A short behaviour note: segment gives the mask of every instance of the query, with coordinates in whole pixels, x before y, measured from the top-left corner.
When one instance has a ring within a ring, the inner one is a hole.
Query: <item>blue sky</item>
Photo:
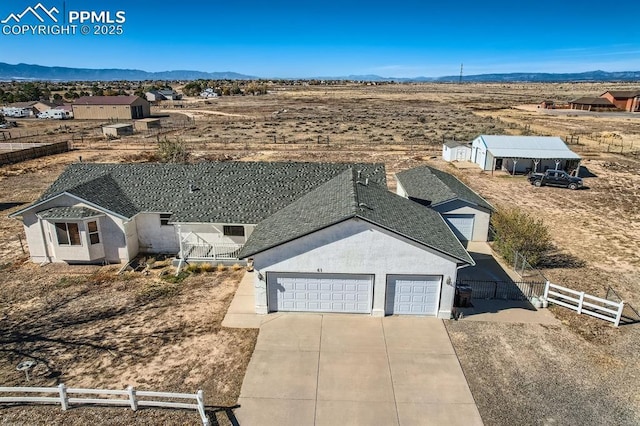
[[[126,21],[122,25],[123,35],[0,35],[0,62],[94,68],[132,68],[154,71],[176,70],[231,71],[263,77],[301,77],[375,74],[387,77],[404,77],[457,75],[463,62],[465,75],[510,72],[579,72],[600,69],[607,71],[640,71],[640,33],[635,22],[640,14],[640,1],[624,0],[615,3],[589,0],[483,1],[462,0],[437,2],[419,1],[378,2],[324,1],[260,1],[228,2],[186,1],[182,2],[65,0],[65,11],[125,11]],[[37,5],[39,1],[5,0],[0,3],[0,20]],[[63,10],[63,0],[39,0],[45,8]],[[33,16],[26,15],[19,24],[39,24]],[[92,33],[96,24],[88,24]]]

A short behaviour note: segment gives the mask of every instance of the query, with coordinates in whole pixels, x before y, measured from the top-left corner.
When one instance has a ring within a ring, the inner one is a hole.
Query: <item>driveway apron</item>
[[[375,318],[368,316],[332,314],[284,314],[262,322],[257,343],[243,382],[236,417],[241,426],[264,425],[295,426],[356,425],[482,425],[482,421],[447,333],[442,320],[420,317],[395,317]]]

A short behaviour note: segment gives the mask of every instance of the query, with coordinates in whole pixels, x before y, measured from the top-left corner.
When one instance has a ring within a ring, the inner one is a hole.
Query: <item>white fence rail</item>
[[[624,307],[624,302],[616,302],[594,296],[554,284],[547,281],[545,288],[544,296],[547,301],[576,311],[579,314],[585,314],[614,323],[618,328]]]
[[[0,393],[25,394],[37,393],[42,394],[53,394],[57,396],[12,396],[0,397],[0,403],[39,403],[60,404],[63,411],[67,410],[71,404],[89,404],[110,405],[130,407],[134,412],[140,407],[157,407],[191,409],[197,410],[204,426],[209,426],[210,423],[205,411],[203,390],[198,390],[196,394],[176,393],[149,391],[140,391],[131,386],[124,390],[116,390],[73,388],[67,388],[63,383],[57,387],[0,387]],[[96,396],[105,395],[111,398],[94,398],[73,397],[69,395],[89,395]],[[156,400],[159,398],[185,400],[194,402],[179,402],[164,400]],[[113,396],[122,396],[126,398],[112,398]],[[155,398],[153,399],[139,399],[141,398]]]

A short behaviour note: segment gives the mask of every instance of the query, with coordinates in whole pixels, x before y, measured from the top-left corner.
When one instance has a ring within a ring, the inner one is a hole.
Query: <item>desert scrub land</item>
[[[158,136],[182,142],[189,152],[189,161],[342,161],[385,162],[389,187],[395,189],[393,173],[425,163],[455,174],[495,206],[518,207],[541,218],[549,228],[557,252],[543,265],[543,274],[553,282],[603,297],[609,285],[634,307],[640,307],[640,259],[637,248],[640,235],[640,161],[638,157],[640,118],[638,114],[595,115],[540,111],[535,106],[545,98],[562,101],[612,90],[633,89],[633,85],[580,83],[581,84],[427,84],[270,87],[268,95],[223,97],[211,101],[187,100],[188,108],[153,108],[164,122],[190,122],[185,126],[173,126]],[[192,275],[176,287],[150,285],[159,277],[117,276],[108,268],[96,270],[50,265],[42,267],[26,262],[17,236],[23,232],[20,222],[5,216],[37,198],[68,164],[77,161],[105,162],[158,161],[157,138],[142,134],[107,142],[98,134],[101,123],[70,121],[71,130],[58,130],[60,123],[22,120],[18,129],[27,133],[33,125],[51,141],[73,138],[75,151],[0,168],[0,185],[11,190],[0,192],[0,279],[0,340],[0,373],[4,384],[25,384],[14,365],[34,355],[44,360],[36,384],[63,382],[71,385],[123,387],[131,383],[147,388],[191,392],[203,387],[208,405],[233,407],[255,339],[256,331],[223,329],[219,323],[241,276],[230,271]],[[636,389],[640,374],[640,323],[620,327],[555,306],[551,311],[562,321],[560,326],[458,322],[445,322],[486,425],[537,424],[640,424],[640,395]],[[579,135],[579,144],[570,147],[580,154],[592,177],[584,178],[587,189],[575,191],[529,185],[523,177],[458,167],[440,160],[442,139],[469,140],[480,134]],[[104,424],[107,417],[110,424],[190,424],[198,421],[195,413],[142,410],[136,414],[125,409],[81,408],[63,414],[58,407],[0,407],[0,416],[7,424],[34,424],[34,419],[43,419],[41,424]],[[222,410],[214,415],[222,425],[230,416]]]

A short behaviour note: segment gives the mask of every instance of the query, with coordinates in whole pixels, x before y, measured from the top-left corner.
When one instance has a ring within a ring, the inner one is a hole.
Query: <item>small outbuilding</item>
[[[161,123],[160,119],[154,118],[147,118],[143,119],[134,121],[134,127],[136,131],[144,131],[161,128]]]
[[[482,135],[473,140],[471,151],[471,161],[477,164],[483,170],[504,170],[513,174],[543,171],[549,169],[575,170],[579,165],[581,157],[569,149],[562,139],[558,137],[537,136],[486,135]]]
[[[107,125],[102,127],[103,135],[107,137],[117,137],[131,135],[133,134],[133,125],[124,123],[116,123],[118,124]]]
[[[443,144],[443,151],[442,155],[444,160],[448,162],[459,161],[469,161],[471,157],[471,145],[468,143],[457,141],[448,141]]]
[[[453,175],[428,166],[421,166],[416,168],[403,171],[396,174],[397,187],[396,191],[398,195],[409,199],[438,212],[443,218],[458,239],[463,242],[472,241],[488,241],[490,217],[494,209],[487,201]]]
[[[582,97],[569,101],[569,105],[570,109],[575,110],[598,111],[608,111],[615,110],[616,106],[611,102],[607,99],[600,97]]]

